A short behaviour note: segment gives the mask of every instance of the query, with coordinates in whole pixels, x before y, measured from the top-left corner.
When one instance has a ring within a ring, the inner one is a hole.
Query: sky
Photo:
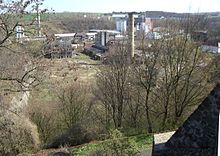
[[[121,12],[130,11],[165,11],[182,13],[189,12],[193,13],[204,12],[216,12],[216,11],[220,12],[220,0],[45,0],[43,8],[54,9],[56,13],[57,12],[65,12],[63,11],[72,12],[89,12],[106,13],[110,13],[114,11],[123,11]]]

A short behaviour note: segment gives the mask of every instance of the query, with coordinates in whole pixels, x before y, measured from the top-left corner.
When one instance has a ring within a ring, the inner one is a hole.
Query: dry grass
[[[61,152],[64,153],[68,153],[70,152],[66,149],[68,148],[62,148],[58,149],[54,149],[42,150],[34,154],[21,154],[17,156],[50,156],[55,153]]]
[[[79,53],[79,55],[75,57],[71,58],[57,59],[44,59],[42,62],[42,66],[46,66],[46,69],[43,74],[43,80],[41,84],[31,92],[31,103],[39,103],[39,99],[41,101],[40,103],[45,102],[52,101],[50,100],[54,98],[51,91],[56,90],[57,86],[58,88],[77,82],[88,86],[95,82],[95,78],[97,71],[99,63],[98,61],[91,60],[89,57],[83,54]]]
[[[91,60],[89,57],[83,54],[79,53],[79,56],[77,56],[73,58],[55,59],[51,60],[47,60],[45,59],[46,64],[48,67],[48,68],[45,74],[46,74],[46,81],[59,83],[59,81],[61,82],[65,82],[78,81],[87,83],[91,82],[96,74],[97,67],[98,63],[98,61]]]

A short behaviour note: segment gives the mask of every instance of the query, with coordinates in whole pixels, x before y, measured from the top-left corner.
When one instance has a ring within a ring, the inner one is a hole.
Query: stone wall
[[[155,144],[153,150],[154,148],[153,155],[156,156],[213,156],[217,155],[217,151],[218,129],[218,120],[220,104],[220,86],[219,83],[202,103],[184,123],[174,134],[166,143],[159,144]]]

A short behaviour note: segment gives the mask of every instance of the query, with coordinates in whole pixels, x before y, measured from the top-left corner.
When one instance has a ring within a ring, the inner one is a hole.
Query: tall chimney
[[[129,44],[130,48],[129,47],[130,51],[130,57],[133,58],[134,56],[134,16],[133,12],[132,12],[128,14],[129,16],[129,30],[128,35],[129,39],[128,37],[129,41],[129,42],[130,46]]]
[[[37,33],[38,37],[41,37],[41,29],[40,16],[39,7],[39,3],[36,4],[37,6],[36,5],[37,9],[36,7],[37,13]]]

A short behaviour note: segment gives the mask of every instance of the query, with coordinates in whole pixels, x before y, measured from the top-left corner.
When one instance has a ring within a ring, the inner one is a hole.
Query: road
[[[147,149],[143,151],[139,154],[136,156],[151,156],[152,154],[152,148],[148,148],[150,149]]]

